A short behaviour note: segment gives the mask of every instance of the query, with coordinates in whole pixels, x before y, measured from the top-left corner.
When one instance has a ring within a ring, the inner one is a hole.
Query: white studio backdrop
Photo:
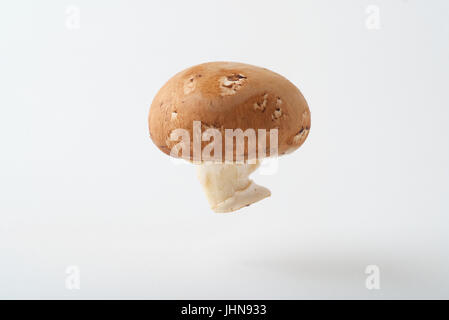
[[[438,298],[449,298],[449,95],[449,2],[441,0],[243,1],[5,1],[0,2],[0,298],[81,299],[108,298],[183,299]],[[147,116],[152,99],[164,82],[181,69],[206,61],[237,61],[265,67],[285,76],[300,88],[309,103],[313,121],[309,138],[298,151],[280,159],[277,174],[253,176],[255,181],[271,189],[273,196],[233,214],[215,214],[210,210],[192,165],[176,165],[153,145],[148,135]]]

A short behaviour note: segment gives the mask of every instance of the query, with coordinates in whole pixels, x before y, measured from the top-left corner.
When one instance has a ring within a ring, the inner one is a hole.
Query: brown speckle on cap
[[[309,131],[309,129],[307,128],[302,128],[293,138],[293,144],[295,144],[295,145],[303,141],[306,137]]]
[[[268,98],[268,94],[267,93],[263,95],[262,100],[263,101],[256,101],[253,106],[255,110],[265,111],[265,109],[267,105]]]
[[[272,115],[272,119],[275,120],[279,119],[282,115],[282,111],[281,108],[276,108]]]
[[[189,77],[184,83],[184,93],[185,95],[189,94],[195,90],[196,84],[195,78],[192,76],[193,77]]]
[[[232,74],[227,76],[221,77],[219,81],[221,89],[221,94],[222,96],[231,95],[235,94],[240,88],[243,85],[246,78],[244,75],[238,74]]]

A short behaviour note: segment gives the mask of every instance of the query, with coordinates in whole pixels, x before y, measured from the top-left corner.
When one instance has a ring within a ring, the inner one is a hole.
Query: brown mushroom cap
[[[224,150],[225,129],[254,129],[257,134],[257,129],[267,129],[267,154],[269,154],[269,129],[278,129],[278,151],[279,155],[294,151],[301,146],[307,137],[311,126],[310,110],[303,96],[297,87],[284,77],[267,69],[247,64],[230,62],[211,62],[194,66],[180,72],[167,81],[154,98],[149,113],[149,123],[150,135],[154,143],[165,153],[170,155],[170,150],[178,141],[170,141],[170,135],[173,130],[181,128],[190,131],[191,145],[193,149],[193,121],[202,121],[202,132],[208,128],[216,128],[222,132]],[[190,161],[194,152],[190,152]],[[203,147],[210,142],[203,142]],[[223,161],[226,155],[223,151]],[[245,157],[247,151],[245,145]]]

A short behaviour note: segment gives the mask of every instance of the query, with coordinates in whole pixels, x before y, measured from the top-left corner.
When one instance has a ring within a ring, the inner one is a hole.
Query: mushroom
[[[270,196],[271,192],[267,188],[257,185],[248,176],[258,168],[262,159],[266,157],[276,157],[296,150],[303,144],[309,133],[311,122],[310,112],[306,101],[297,87],[284,77],[267,69],[247,64],[231,62],[210,62],[191,67],[177,74],[168,80],[158,92],[152,102],[148,119],[151,139],[161,151],[173,157],[182,158],[197,165],[198,177],[203,187],[211,207],[216,212],[231,212]],[[243,135],[244,142],[239,144],[238,139]]]

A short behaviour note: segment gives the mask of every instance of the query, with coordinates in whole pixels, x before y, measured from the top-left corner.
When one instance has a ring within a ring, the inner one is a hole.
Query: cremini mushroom
[[[305,99],[297,87],[284,77],[267,69],[247,64],[231,62],[210,62],[191,67],[173,76],[159,91],[152,102],[148,119],[151,139],[161,151],[173,157],[182,158],[197,165],[199,179],[204,189],[212,209],[216,212],[231,212],[270,196],[270,190],[256,184],[247,177],[256,170],[263,158],[283,155],[299,148],[307,138],[311,124],[310,110]],[[238,142],[238,134],[243,135],[243,144]]]

